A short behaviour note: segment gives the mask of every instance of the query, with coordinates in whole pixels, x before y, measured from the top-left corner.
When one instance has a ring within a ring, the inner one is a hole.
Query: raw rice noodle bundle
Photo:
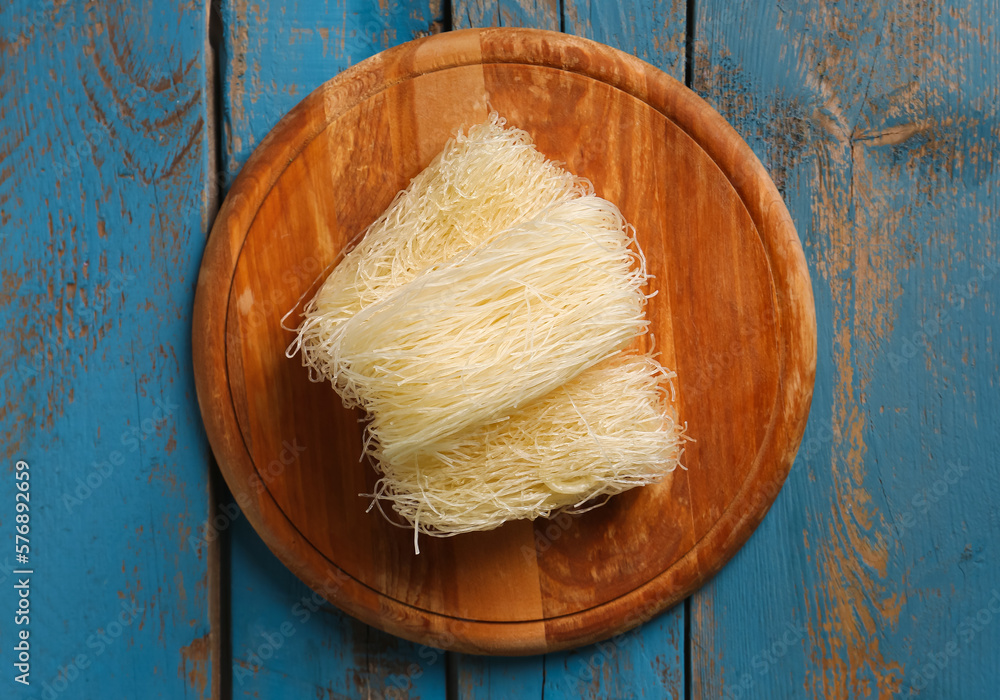
[[[556,388],[629,343],[647,324],[643,314],[645,271],[630,248],[624,222],[615,205],[592,195],[557,205],[450,263],[426,271],[385,299],[362,310],[335,331],[321,361],[323,374],[335,377],[335,387],[348,405],[359,405],[371,414],[370,433],[380,444],[383,456],[390,460],[429,448],[468,427],[496,420]]]
[[[673,377],[647,355],[618,354],[511,415],[508,419],[461,432],[445,449],[412,455],[402,460],[385,459],[376,447],[373,453],[383,472],[374,497],[389,504],[421,533],[430,535],[491,529],[509,520],[546,517],[556,511],[586,508],[590,501],[661,480],[666,466],[678,464],[685,438],[667,404],[662,381]]]
[[[332,328],[406,283],[426,268],[470,250],[554,204],[592,193],[592,185],[545,158],[533,145],[530,136],[523,130],[505,127],[505,121],[493,112],[488,120],[449,140],[440,154],[399,193],[384,213],[367,229],[359,243],[341,260],[305,311],[305,319],[299,331],[304,351],[321,344]]]
[[[380,475],[372,505],[388,504],[418,534],[444,536],[496,527],[509,520],[545,517],[560,509],[578,512],[626,489],[655,482],[678,466],[686,438],[663,391],[674,375],[650,356],[623,350],[646,330],[644,286],[649,278],[632,232],[615,205],[594,195],[591,184],[549,161],[533,147],[529,135],[492,114],[487,122],[458,135],[367,230],[362,240],[342,259],[307,306],[289,357],[299,351],[313,381],[329,381],[347,406],[363,407],[369,418],[367,451]]]

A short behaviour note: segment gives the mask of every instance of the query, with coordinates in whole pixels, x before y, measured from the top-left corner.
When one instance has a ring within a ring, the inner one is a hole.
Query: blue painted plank
[[[684,81],[686,38],[686,3],[679,0],[623,0],[619,2],[607,0],[563,0],[564,32],[592,39],[634,55],[650,63],[680,81]]]
[[[1000,491],[1000,400],[995,332],[1000,281],[996,219],[1000,204],[996,164],[1000,158],[1000,8],[997,3],[794,3],[733,5],[719,0],[697,2],[694,84],[740,131],[775,176],[805,244],[817,305],[819,351],[816,392],[805,441],[785,487],[758,532],[714,581],[694,598],[692,624],[694,698],[855,697],[995,698],[1000,679],[1000,609],[997,508]]]
[[[451,3],[451,16],[454,29],[489,27],[526,27],[559,31],[561,25],[560,0],[456,0]]]
[[[455,698],[483,700],[505,700],[509,698],[540,698],[544,697],[545,681],[545,656],[515,657],[488,657],[454,653],[451,657],[454,679]]]
[[[684,659],[684,608],[680,606],[634,630],[601,643],[572,651],[524,659],[492,658],[456,654],[452,660],[459,698],[548,697],[683,698],[685,682]],[[561,23],[566,32],[593,39],[643,58],[681,81],[684,75],[686,4],[653,0],[632,0],[620,3],[609,0],[566,0],[561,19],[554,4],[534,3],[528,11],[524,2],[454,2],[451,9],[454,21],[462,26],[526,26],[558,30]]]
[[[624,700],[683,700],[685,696],[684,635],[685,610],[683,605],[679,605],[641,626],[590,646],[545,657],[545,691],[541,697],[570,698],[620,698]]]
[[[445,696],[445,653],[438,650],[409,643],[366,626],[330,607],[301,584],[269,551],[240,515],[231,529],[232,697],[429,698]],[[222,6],[223,39],[220,54],[222,77],[223,184],[228,184],[256,146],[278,119],[318,85],[350,66],[387,47],[440,30],[444,19],[440,3],[431,1],[400,6],[366,0],[267,2],[223,1]]]
[[[445,694],[445,652],[406,641],[366,625],[339,611],[293,576],[272,554],[243,518],[238,516],[232,525],[232,580],[233,698],[321,697],[334,699],[349,698],[443,698]]]
[[[211,674],[208,550],[189,546],[189,536],[207,520],[210,455],[196,402],[189,349],[193,292],[210,213],[207,183],[213,149],[208,137],[207,10],[205,2],[144,2],[139,8],[125,4],[14,0],[0,5],[0,329],[0,503],[0,599],[7,613],[0,618],[2,697],[65,698],[208,697]],[[18,459],[28,464],[30,490],[28,575],[15,574],[15,476]],[[30,687],[13,681],[15,634],[29,631]],[[14,621],[15,581],[29,577],[29,624]]]
[[[221,107],[224,187],[228,186],[257,144],[283,115],[314,89],[343,70],[386,48],[442,30],[444,18],[442,0],[427,0],[400,5],[370,0],[295,0],[291,2],[250,2],[246,0],[225,0],[220,4],[224,36],[219,49],[222,101]]]

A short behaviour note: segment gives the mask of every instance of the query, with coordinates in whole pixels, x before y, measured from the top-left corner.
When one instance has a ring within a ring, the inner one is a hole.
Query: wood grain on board
[[[0,341],[0,448],[2,452],[0,584],[9,613],[2,624],[3,697],[207,698],[218,667],[210,657],[219,630],[211,628],[214,561],[208,532],[210,452],[196,402],[190,351],[190,322],[194,286],[212,212],[209,179],[212,148],[206,4],[169,2],[111,3],[15,2],[0,5]],[[14,683],[15,603],[16,570],[30,569],[30,687]],[[28,462],[31,485],[28,562],[15,561],[15,461]]]
[[[396,48],[329,81],[287,115],[252,154],[219,213],[203,264],[195,310],[195,368],[206,427],[226,479],[248,517],[275,553],[302,579],[319,590],[343,610],[394,634],[448,648],[485,653],[538,653],[592,642],[625,631],[682,599],[720,568],[762,519],[791,462],[808,412],[814,357],[815,330],[809,284],[798,239],[776,191],[757,160],[722,119],[675,80],[606,46],[553,33],[498,29],[449,33]],[[660,484],[623,494],[602,508],[566,520],[512,523],[493,532],[427,541],[415,555],[411,535],[380,518],[358,494],[371,491],[376,474],[357,458],[363,452],[363,425],[325,385],[310,383],[306,370],[283,354],[292,337],[280,319],[314,290],[318,277],[459,128],[483,121],[488,104],[534,136],[539,150],[588,179],[632,221],[656,281],[648,312],[657,344],[678,369],[677,408],[693,439],[686,455],[687,471],[677,471]],[[701,380],[709,359],[740,349],[709,385]]]

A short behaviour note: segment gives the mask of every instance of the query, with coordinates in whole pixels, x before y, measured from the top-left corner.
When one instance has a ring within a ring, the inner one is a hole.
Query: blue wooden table
[[[58,698],[985,698],[1000,698],[1000,254],[1000,7],[997,2],[779,2],[736,4],[721,0],[542,0],[389,2],[370,0],[84,2],[80,0],[7,0],[0,7],[0,444],[0,698]],[[194,392],[190,350],[191,312],[198,267],[216,207],[241,165],[279,117],[324,80],[384,48],[430,33],[486,25],[542,27],[587,36],[640,56],[691,86],[734,124],[772,173],[799,230],[812,275],[820,336],[817,381],[808,430],[787,482],[762,526],[721,574],[687,601],[633,632],[587,648],[538,658],[482,658],[441,652],[397,639],[344,616],[298,582],[265,547],[227,495],[205,438]]]

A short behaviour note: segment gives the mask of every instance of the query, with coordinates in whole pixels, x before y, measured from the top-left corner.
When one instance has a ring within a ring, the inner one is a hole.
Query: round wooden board
[[[588,643],[626,630],[682,600],[722,567],[759,524],[785,479],[804,430],[814,379],[816,334],[813,301],[802,249],[786,208],[761,164],[730,126],[700,98],[665,74],[630,56],[591,41],[537,30],[485,29],[449,33],[408,43],[369,59],[328,81],[283,118],[246,163],[218,215],[203,261],[194,314],[194,358],[200,406],[218,462],[240,506],[271,549],[306,583],[353,616],[397,635],[442,648],[493,654],[541,653]],[[440,150],[456,129],[484,121],[488,106],[533,135],[540,150],[593,182],[599,194],[617,203],[635,229],[657,289],[648,309],[662,363],[677,370],[677,408],[694,441],[684,454],[687,471],[676,471],[661,484],[631,491],[584,515],[510,524],[491,532],[441,539],[421,538],[421,554],[414,554],[412,533],[389,525],[359,494],[372,491],[375,472],[359,459],[364,429],[358,414],[344,409],[328,385],[311,383],[299,361],[284,357],[292,336],[280,319],[316,287],[317,277]]]

